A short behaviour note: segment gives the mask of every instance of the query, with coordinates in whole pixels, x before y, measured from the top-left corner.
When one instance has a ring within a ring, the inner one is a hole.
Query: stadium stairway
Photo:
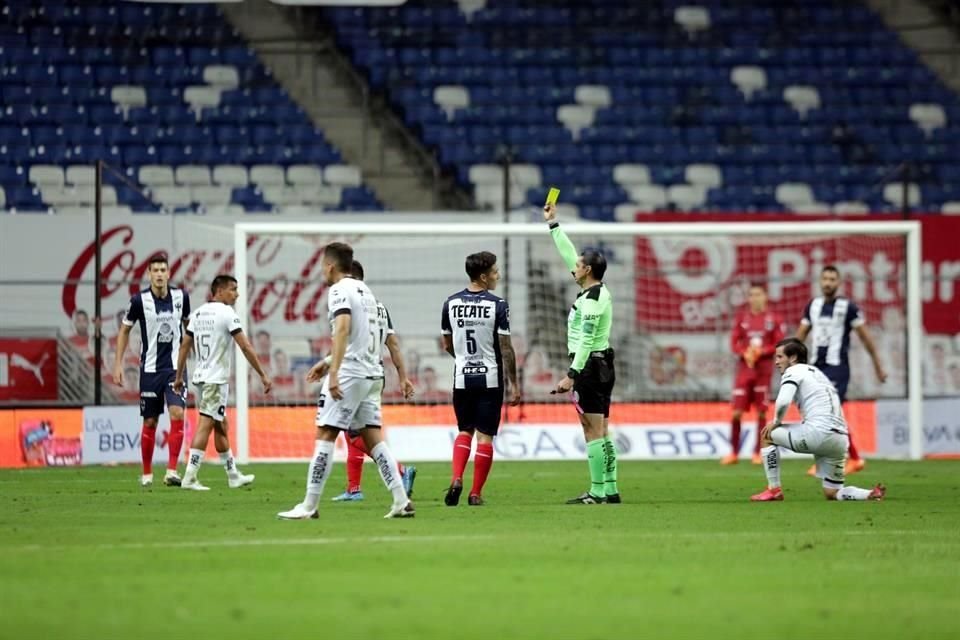
[[[403,136],[388,133],[383,113],[375,112],[351,78],[352,68],[334,48],[316,47],[296,59],[290,52],[294,40],[317,42],[316,34],[298,16],[295,9],[284,8],[265,0],[247,0],[241,3],[221,5],[223,13],[236,29],[241,32],[273,75],[341,151],[347,161],[361,168],[365,181],[388,207],[397,210],[431,210],[451,205],[435,187],[434,175],[438,175],[433,158],[409,135],[412,145],[404,143]],[[356,76],[365,88],[366,82]]]
[[[955,91],[960,92],[960,65],[956,64],[957,56],[956,52],[960,46],[960,36],[943,23],[942,19],[922,0],[864,0],[867,4],[882,17],[888,28],[898,33],[903,42],[913,48],[930,68],[936,72],[946,85]]]

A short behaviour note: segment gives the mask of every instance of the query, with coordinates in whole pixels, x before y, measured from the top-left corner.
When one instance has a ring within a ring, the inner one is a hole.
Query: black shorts
[[[841,403],[845,402],[850,376],[850,371],[849,366],[841,365],[836,366],[830,365],[822,365],[818,364],[817,366],[834,385],[838,394]]]
[[[164,413],[164,405],[186,407],[186,384],[181,394],[175,392],[172,386],[176,376],[173,370],[154,373],[140,372],[140,413],[141,417],[149,418],[158,417]]]
[[[453,405],[460,431],[474,429],[484,434],[492,437],[497,435],[500,423],[504,392],[502,388],[492,389],[453,389]]]
[[[583,369],[575,379],[573,391],[573,400],[578,412],[582,414],[601,414],[605,417],[609,417],[612,392],[616,380],[614,361],[614,353],[612,349],[608,349],[601,354],[595,351],[588,359]]]

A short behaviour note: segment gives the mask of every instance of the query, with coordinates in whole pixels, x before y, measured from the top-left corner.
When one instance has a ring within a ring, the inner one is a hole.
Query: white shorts
[[[316,426],[329,426],[344,430],[355,430],[368,426],[380,426],[382,422],[381,409],[381,397],[384,383],[382,378],[375,379],[351,377],[341,377],[339,381],[343,398],[336,401],[329,393],[329,379],[325,377],[317,405]]]
[[[771,438],[774,443],[798,453],[814,454],[816,469],[816,476],[821,478],[824,488],[839,488],[843,486],[845,478],[844,468],[849,444],[849,436],[844,432],[829,426],[815,426],[805,423],[785,424],[771,432]]]
[[[197,383],[197,408],[200,414],[207,416],[218,422],[222,422],[225,418],[225,412],[229,396],[229,384],[201,383]]]

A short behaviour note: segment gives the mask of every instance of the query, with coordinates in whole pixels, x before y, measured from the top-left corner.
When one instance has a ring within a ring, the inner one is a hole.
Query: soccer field
[[[0,471],[0,597],[2,638],[168,638],[172,637],[287,638],[541,638],[726,637],[957,638],[960,623],[954,611],[960,594],[960,462],[872,462],[852,483],[868,487],[881,480],[889,485],[888,499],[880,503],[827,503],[799,460],[784,463],[784,503],[751,504],[747,497],[764,486],[762,469],[747,464],[725,469],[713,462],[620,463],[622,505],[568,506],[562,502],[587,487],[587,469],[584,463],[496,463],[488,485],[486,507],[444,507],[441,499],[449,477],[447,464],[420,465],[415,492],[416,519],[383,521],[390,500],[371,464],[365,467],[365,503],[335,504],[328,500],[343,487],[343,465],[338,465],[329,483],[318,521],[278,522],[274,515],[302,498],[306,464],[250,466],[258,480],[250,490],[227,490],[223,471],[210,463],[201,474],[213,491],[198,494],[159,486],[142,491],[133,467]]]

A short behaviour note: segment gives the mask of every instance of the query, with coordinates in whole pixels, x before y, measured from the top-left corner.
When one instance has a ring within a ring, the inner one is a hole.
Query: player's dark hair
[[[821,269],[821,274],[830,272],[835,273],[839,278],[840,274],[839,269],[833,264],[828,264]]]
[[[83,316],[89,318],[89,316],[88,312],[83,309],[78,309],[74,311],[73,317],[74,319],[80,316]]]
[[[348,244],[340,242],[332,242],[325,247],[324,257],[334,263],[339,271],[344,274],[351,274],[353,259],[353,249]]]
[[[762,282],[758,281],[752,281],[749,286],[750,289],[757,288],[758,288],[766,292],[766,284]]]
[[[485,273],[492,269],[497,261],[496,255],[487,251],[467,255],[465,262],[465,271],[471,281],[476,281]]]
[[[353,278],[360,280],[364,280],[365,273],[362,264],[358,261],[353,259],[351,266],[350,273]]]
[[[235,283],[237,282],[236,278],[230,275],[222,274],[215,277],[211,284],[211,294],[214,296],[222,289],[226,287],[231,283]]]
[[[796,356],[798,364],[806,364],[808,360],[808,351],[804,342],[794,337],[790,337],[782,340],[777,343],[776,347],[782,347],[785,355],[789,358]]]
[[[154,265],[161,263],[169,266],[167,255],[164,253],[156,253],[150,257],[148,264],[148,269]]]
[[[592,249],[587,249],[582,252],[581,256],[583,260],[584,265],[591,267],[591,271],[594,278],[598,280],[602,280],[607,268],[607,263],[603,254],[596,250]]]

